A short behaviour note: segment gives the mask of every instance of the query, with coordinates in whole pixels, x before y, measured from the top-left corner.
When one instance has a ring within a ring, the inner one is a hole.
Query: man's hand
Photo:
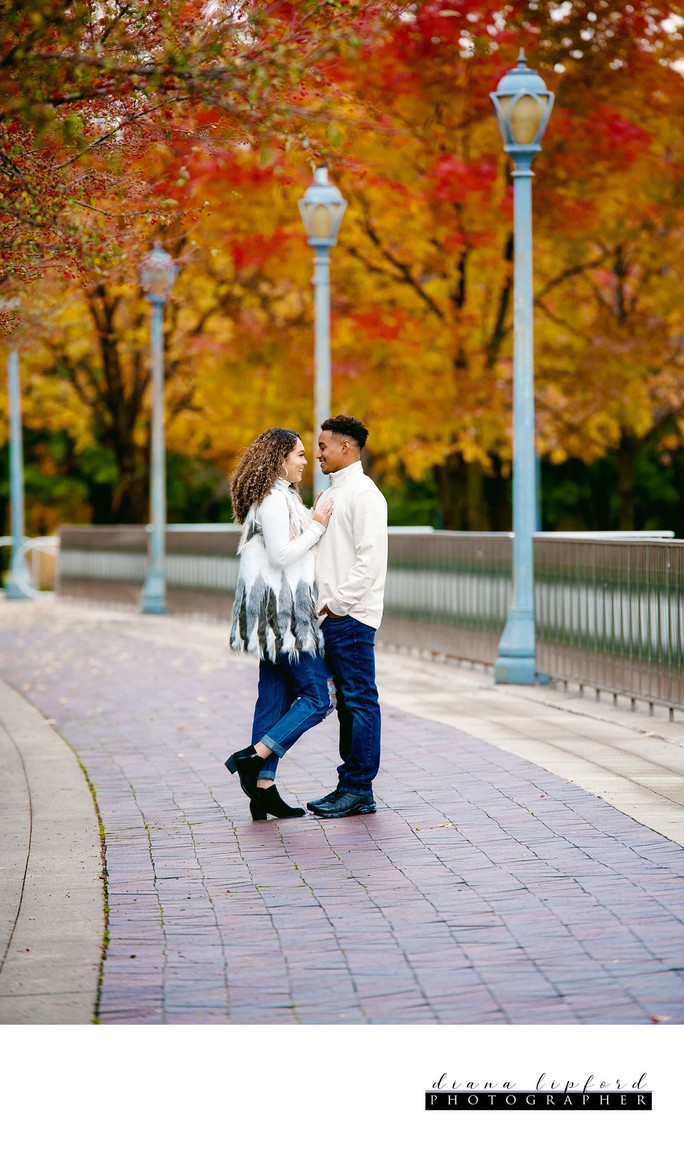
[[[318,612],[318,616],[324,616],[328,618],[335,619],[341,619],[345,617],[343,616],[334,614],[329,608],[327,604]]]

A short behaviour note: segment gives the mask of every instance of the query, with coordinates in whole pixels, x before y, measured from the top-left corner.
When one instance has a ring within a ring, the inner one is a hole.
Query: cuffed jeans
[[[274,779],[279,759],[290,749],[303,733],[319,723],[331,712],[332,706],[328,684],[329,672],[322,656],[302,652],[296,661],[282,653],[274,660],[260,660],[258,694],[252,726],[252,743],[263,742],[273,753],[266,759],[259,773],[258,779]]]
[[[339,619],[323,618],[322,627],[324,636],[326,661],[334,679],[337,695],[337,708],[340,728],[339,749],[342,762],[338,768],[339,786],[342,790],[353,794],[364,795],[372,791],[372,783],[379,770],[381,733],[381,719],[375,675],[375,629],[348,616]]]

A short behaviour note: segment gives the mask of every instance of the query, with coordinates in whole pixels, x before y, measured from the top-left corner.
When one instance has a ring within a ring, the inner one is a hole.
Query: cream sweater
[[[372,480],[364,474],[362,463],[355,463],[331,475],[331,488],[327,494],[333,496],[334,508],[328,528],[315,550],[316,576],[319,610],[326,604],[334,615],[348,615],[376,629],[380,626],[383,610],[383,598],[387,565],[387,504],[385,498]]]

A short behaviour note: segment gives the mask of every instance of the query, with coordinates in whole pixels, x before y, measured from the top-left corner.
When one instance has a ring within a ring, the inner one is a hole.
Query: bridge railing
[[[642,539],[553,539],[547,536],[535,541],[535,571],[538,665],[555,678],[674,707],[684,708],[684,540]]]
[[[674,708],[684,708],[684,541],[671,539],[671,533],[614,533],[562,535],[541,532],[535,539],[535,599],[538,669],[557,680],[576,683]],[[381,640],[493,665],[512,592],[510,534],[445,532],[426,529],[390,528],[386,613],[380,636]],[[58,587],[62,594],[86,595],[137,603],[146,569],[147,531],[143,526],[107,528],[62,527]],[[170,608],[228,616],[238,571],[236,549],[240,529],[233,525],[175,525],[167,531],[167,593]]]

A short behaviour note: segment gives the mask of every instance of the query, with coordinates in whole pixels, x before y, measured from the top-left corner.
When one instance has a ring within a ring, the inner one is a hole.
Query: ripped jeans
[[[273,751],[259,772],[259,779],[274,779],[279,760],[306,731],[320,723],[333,709],[328,681],[330,675],[322,655],[302,652],[296,661],[281,653],[275,661],[261,660],[259,664],[259,682],[252,729],[252,743],[262,742]]]

